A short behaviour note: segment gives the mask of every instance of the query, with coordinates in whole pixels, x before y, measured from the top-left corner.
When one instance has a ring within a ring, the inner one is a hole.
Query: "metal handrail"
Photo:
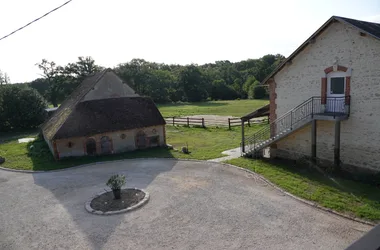
[[[337,114],[341,114],[343,113],[348,115],[350,111],[350,107],[346,111],[345,106],[347,105],[349,106],[351,96],[337,97],[320,97],[314,96],[304,101],[264,127],[251,136],[244,138],[244,145],[248,145],[251,149],[255,150],[258,146],[257,145],[265,141],[272,140],[277,136],[287,131],[291,130],[301,122],[303,122],[301,125],[310,118],[312,118],[317,114],[321,114],[326,113],[331,114],[335,117]],[[322,105],[322,100],[326,102]]]

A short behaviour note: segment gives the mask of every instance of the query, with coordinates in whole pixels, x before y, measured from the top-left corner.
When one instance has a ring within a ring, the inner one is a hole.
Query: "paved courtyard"
[[[172,159],[158,159],[150,160],[136,159],[77,168],[54,172],[29,174],[0,171],[0,249],[197,249],[343,249],[364,234],[371,227],[314,209],[287,196],[267,185],[253,175],[237,169],[211,162],[180,161]],[[87,213],[83,205],[90,197],[104,189],[107,178],[113,173],[121,173],[127,175],[127,187],[145,188],[151,195],[149,202],[141,209],[125,214],[106,216],[100,216]]]

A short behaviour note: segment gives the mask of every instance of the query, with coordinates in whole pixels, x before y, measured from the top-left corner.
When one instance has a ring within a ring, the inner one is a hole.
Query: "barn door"
[[[88,138],[86,142],[86,151],[87,155],[95,155],[96,153],[96,141],[92,138]]]
[[[146,148],[146,136],[144,132],[142,131],[140,131],[136,136],[136,148],[140,149],[145,148]]]
[[[111,139],[107,136],[103,136],[101,139],[101,153],[104,154],[110,154],[112,151],[112,143]]]

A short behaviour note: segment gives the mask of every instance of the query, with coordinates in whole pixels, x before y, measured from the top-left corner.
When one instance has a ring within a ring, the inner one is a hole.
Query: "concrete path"
[[[237,148],[236,148],[228,150],[222,152],[222,154],[226,155],[228,156],[212,159],[208,160],[208,161],[215,162],[221,162],[241,157],[241,148],[239,147]]]
[[[368,231],[371,227],[323,212],[299,202],[268,186],[254,175],[232,167],[210,162],[178,161],[174,159],[156,159],[150,160],[137,159],[120,162],[112,162],[54,172],[30,174],[0,171],[0,249],[183,249],[343,249]],[[88,213],[84,208],[84,204],[91,196],[105,189],[104,184],[110,175],[116,173],[127,174],[127,187],[145,188],[151,195],[150,201],[142,208],[131,213],[108,216],[99,216]]]
[[[242,156],[241,149],[241,147],[237,147],[239,148],[236,148],[228,150],[222,152],[222,154],[227,155],[227,156],[222,157],[208,160],[208,161],[215,162],[222,162],[233,159],[238,158]],[[270,157],[270,151],[266,149],[264,149],[263,153],[263,157],[268,158]],[[248,152],[250,149],[247,145],[245,148],[245,152]]]

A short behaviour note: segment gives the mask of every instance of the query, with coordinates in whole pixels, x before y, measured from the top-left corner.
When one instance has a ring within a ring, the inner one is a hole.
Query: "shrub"
[[[126,181],[126,179],[125,175],[121,175],[117,174],[118,175],[112,175],[107,182],[106,185],[113,190],[121,189],[122,186],[125,185]]]
[[[45,121],[47,114],[45,108],[47,107],[47,103],[43,97],[34,89],[28,87],[22,86],[15,86],[8,84],[10,85],[2,86],[0,88],[0,105],[1,109],[0,112],[1,116],[0,119],[1,123],[0,125],[0,129],[4,130],[15,129],[22,129],[35,128]]]

